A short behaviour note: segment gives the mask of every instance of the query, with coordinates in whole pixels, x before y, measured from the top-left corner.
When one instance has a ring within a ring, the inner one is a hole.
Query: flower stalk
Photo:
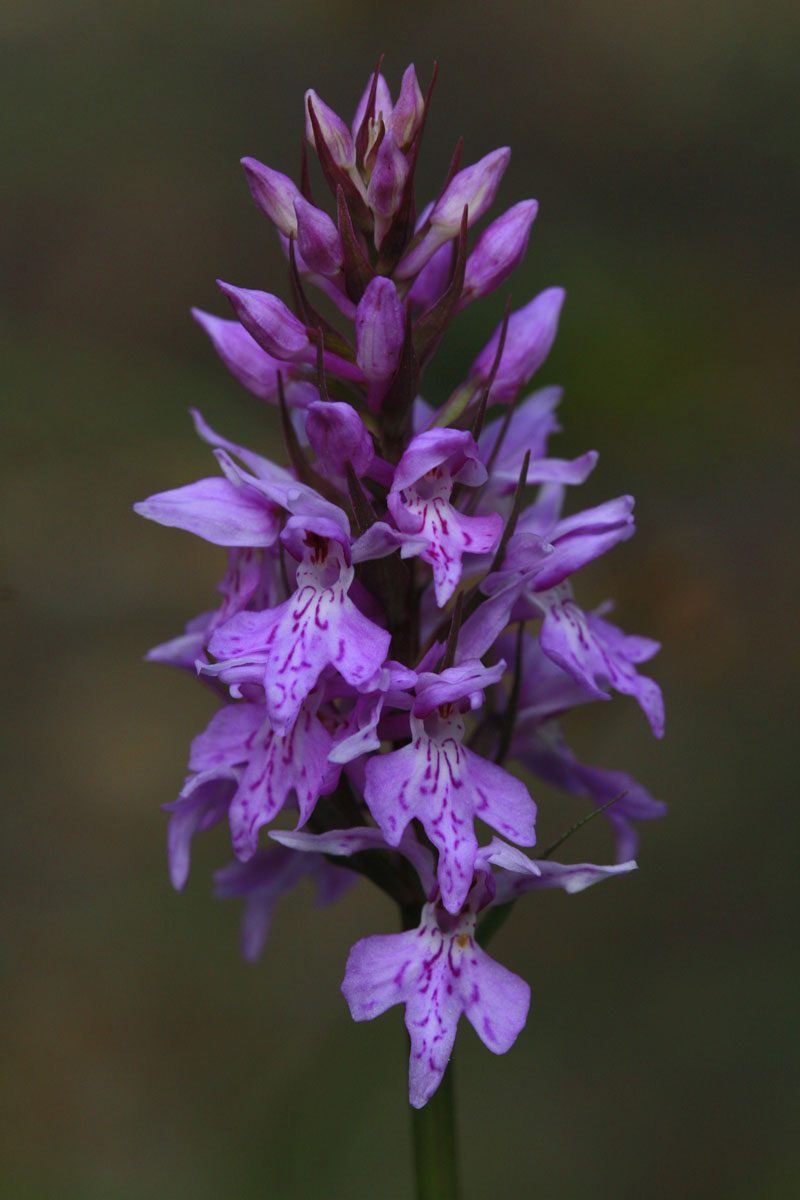
[[[411,1108],[411,1116],[417,1200],[459,1200],[460,1194],[455,1113],[453,1060],[451,1059],[437,1091],[426,1106],[419,1109]]]

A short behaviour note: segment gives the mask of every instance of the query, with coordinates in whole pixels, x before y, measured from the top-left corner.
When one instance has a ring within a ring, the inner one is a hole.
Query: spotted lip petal
[[[450,500],[454,482],[476,487],[486,480],[486,469],[479,459],[478,447],[469,432],[451,429],[430,429],[414,437],[398,463],[386,504],[399,530],[425,541],[425,549],[419,552],[409,548],[402,555],[417,554],[432,566],[437,604],[442,607],[452,595],[461,579],[463,554],[489,553],[496,547],[502,534],[503,520],[497,512],[487,516],[468,516],[456,509]]]
[[[433,494],[421,497],[413,486],[403,493],[391,492],[388,498],[389,510],[400,530],[425,543],[425,547],[418,556],[432,566],[436,599],[439,608],[446,604],[457,588],[462,574],[462,561],[464,553],[479,554],[488,553],[495,549],[502,535],[503,521],[501,516],[495,513],[485,517],[464,515],[448,502],[453,483],[450,477],[443,473]],[[418,553],[410,547],[401,551],[404,557]]]
[[[368,759],[364,799],[389,844],[397,846],[410,820],[418,818],[439,855],[438,879],[444,905],[449,912],[458,913],[472,885],[477,843],[473,822],[476,816],[519,845],[534,845],[536,807],[523,783],[462,745],[463,723],[456,713],[446,716],[436,715],[426,720],[411,716],[412,742],[402,749]]]
[[[297,568],[297,590],[286,602],[269,611],[240,613],[215,634],[209,645],[210,653],[222,661],[245,658],[262,662],[268,716],[275,729],[284,735],[296,719],[303,702],[315,685],[323,668],[330,664],[353,686],[359,686],[371,678],[385,660],[391,636],[360,612],[347,594],[354,577],[353,567],[345,565],[341,548],[330,542],[323,562],[315,562],[309,557]]]
[[[298,824],[302,825],[309,819],[321,794],[327,793],[335,787],[339,772],[328,760],[332,736],[309,707],[304,704],[290,729],[282,736],[275,731],[268,720],[264,721],[249,747],[249,757],[230,807],[229,815],[234,852],[241,861],[247,861],[256,852],[259,829],[270,822],[285,805],[293,792],[296,796],[299,812]]]
[[[283,736],[275,731],[268,719],[263,701],[225,704],[212,718],[205,731],[193,740],[188,768],[197,774],[188,780],[183,795],[191,794],[202,780],[215,778],[235,780],[235,790],[227,807],[234,852],[242,862],[249,860],[257,849],[259,829],[272,820],[294,793],[299,809],[299,824],[304,824],[310,816],[320,795],[332,790],[338,780],[339,768],[327,758],[334,739],[316,715],[314,705],[304,704],[292,728]]]
[[[440,922],[441,912],[431,903],[423,907],[420,927],[404,933],[368,937],[356,943],[350,953],[341,989],[355,1021],[370,1020],[397,1004],[405,1004],[405,1021],[411,1040],[409,1067],[409,1097],[413,1107],[422,1108],[438,1088],[450,1057],[460,1016],[464,1014],[488,1049],[497,1054],[508,1051],[526,1022],[530,1001],[529,985],[489,957],[474,941],[475,915],[469,911],[454,922]]]

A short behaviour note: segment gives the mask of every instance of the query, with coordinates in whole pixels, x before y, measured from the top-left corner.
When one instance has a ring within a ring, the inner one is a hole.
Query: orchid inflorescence
[[[631,496],[563,517],[565,491],[585,480],[598,458],[593,450],[569,461],[546,454],[562,392],[551,386],[520,396],[552,347],[564,293],[551,287],[505,318],[453,394],[437,410],[419,396],[419,379],[457,312],[502,285],[524,254],[538,204],[523,200],[485,227],[470,249],[469,231],[491,206],[510,155],[503,147],[462,169],[459,145],[437,199],[417,215],[413,183],[433,85],[424,98],[412,64],[405,71],[396,103],[378,67],[349,126],[309,90],[300,184],[251,158],[242,160],[254,201],[277,229],[288,261],[293,310],[275,295],[220,283],[236,319],[193,313],[225,364],[245,388],[279,407],[290,466],[281,466],[218,435],[195,412],[196,431],[213,449],[221,474],[153,496],[135,507],[142,515],[229,548],[220,607],[191,620],[183,635],[151,651],[148,658],[198,672],[223,703],[192,744],[185,784],[170,809],[168,845],[172,883],[184,887],[193,835],[228,819],[235,859],[215,875],[218,895],[244,897],[243,950],[249,960],[261,954],[277,899],[307,875],[324,901],[335,899],[361,872],[399,903],[402,931],[363,938],[350,951],[342,990],[355,1020],[369,1019],[402,1002],[411,1041],[410,1101],[421,1108],[442,1081],[462,1012],[491,1051],[507,1051],[526,1022],[529,985],[488,956],[481,943],[522,893],[558,886],[570,893],[635,868],[636,822],[661,815],[664,806],[627,774],[583,765],[565,743],[558,722],[565,710],[617,691],[635,697],[658,737],[664,730],[659,686],[636,671],[659,647],[579,608],[570,576],[634,532]],[[615,863],[565,865],[522,852],[536,843],[534,799],[506,762],[592,803],[612,826]],[[315,148],[336,218],[312,198],[306,145]],[[276,830],[261,849],[258,832],[294,804],[299,813],[295,831]],[[336,325],[314,308],[308,285],[323,292]]]

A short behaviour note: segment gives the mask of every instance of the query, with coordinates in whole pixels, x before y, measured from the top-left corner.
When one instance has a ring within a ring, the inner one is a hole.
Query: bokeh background
[[[245,153],[295,173],[306,85],[348,116],[380,51],[392,86],[412,59],[425,80],[436,57],[441,70],[420,173],[427,192],[436,188],[460,133],[468,162],[508,141],[514,150],[498,205],[535,195],[542,207],[513,290],[516,303],[555,282],[569,291],[557,345],[538,378],[566,386],[560,454],[598,447],[601,463],[580,497],[586,504],[630,490],[638,497],[638,536],[584,574],[579,595],[588,606],[614,594],[621,625],[664,641],[654,672],[667,694],[668,736],[656,745],[634,703],[622,699],[577,715],[567,731],[586,760],[629,769],[671,805],[669,819],[645,828],[638,875],[574,897],[546,893],[525,903],[497,939],[494,953],[533,984],[530,1024],[510,1054],[495,1060],[464,1025],[457,1064],[466,1196],[791,1198],[800,1195],[797,1008],[796,557],[800,9],[786,0],[639,0],[372,4],[235,0],[4,0],[0,29],[3,444],[2,602],[5,769],[0,1194],[4,1200],[399,1198],[411,1195],[401,1013],[355,1027],[337,989],[354,938],[394,927],[391,907],[360,885],[335,910],[318,911],[304,890],[284,901],[263,962],[250,968],[238,958],[238,905],[211,898],[210,870],[227,859],[224,830],[199,840],[187,892],[172,894],[165,871],[163,803],[178,791],[190,737],[206,723],[214,701],[193,681],[140,659],[210,603],[223,552],[134,518],[132,501],[207,473],[209,461],[185,414],[191,403],[230,436],[275,448],[276,420],[230,379],[187,313],[192,303],[226,315],[213,278],[285,293],[282,261],[236,162]],[[443,397],[498,321],[506,290],[459,317],[427,392]],[[542,843],[583,812],[563,800],[545,809]],[[599,821],[570,846],[576,858],[609,854]]]

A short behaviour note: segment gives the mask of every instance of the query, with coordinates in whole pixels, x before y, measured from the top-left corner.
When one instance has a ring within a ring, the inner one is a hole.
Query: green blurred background
[[[588,606],[614,594],[621,625],[664,641],[654,672],[665,688],[669,732],[658,745],[630,700],[577,714],[566,730],[586,760],[629,769],[672,806],[668,820],[645,827],[638,874],[575,897],[545,893],[526,902],[496,941],[496,956],[532,982],[532,1018],[512,1052],[496,1060],[462,1027],[457,1074],[467,1197],[798,1197],[797,796],[794,770],[797,574],[798,87],[799,9],[789,2],[646,0],[370,4],[183,0],[5,0],[0,21],[2,350],[5,439],[2,593],[7,800],[3,849],[3,984],[0,1196],[13,1200],[399,1198],[410,1195],[401,1012],[355,1027],[337,988],[354,938],[394,927],[391,907],[360,885],[334,910],[318,911],[304,890],[283,903],[263,962],[250,968],[238,958],[238,905],[210,898],[210,870],[227,859],[224,829],[199,840],[187,892],[176,897],[166,879],[162,803],[175,797],[190,740],[211,714],[213,699],[189,679],[140,659],[211,602],[223,552],[134,518],[132,501],[209,472],[185,411],[191,403],[227,434],[275,448],[276,420],[229,378],[187,312],[192,303],[226,315],[213,278],[285,293],[282,261],[236,162],[245,153],[295,173],[306,85],[349,116],[380,50],[393,88],[411,59],[425,81],[436,57],[441,70],[421,168],[424,193],[436,189],[457,136],[464,133],[467,162],[508,141],[514,152],[495,211],[531,194],[542,204],[513,299],[558,282],[569,291],[557,345],[538,378],[566,386],[559,454],[599,448],[600,464],[579,498],[588,504],[629,490],[638,497],[638,537],[586,572],[578,594]],[[495,327],[507,290],[460,316],[426,392],[439,401]],[[584,811],[561,800],[543,813],[543,842]],[[610,852],[599,822],[570,847],[577,858]]]

